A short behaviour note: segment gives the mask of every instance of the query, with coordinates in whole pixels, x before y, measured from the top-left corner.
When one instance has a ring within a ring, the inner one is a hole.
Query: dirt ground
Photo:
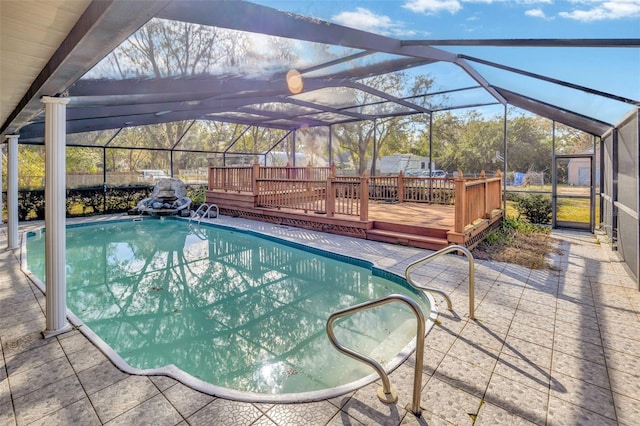
[[[545,255],[555,252],[558,250],[554,240],[550,234],[550,230],[546,229],[542,229],[538,231],[530,231],[525,232],[517,230],[501,231],[502,236],[495,241],[490,242],[484,241],[474,249],[472,253],[475,258],[516,264],[536,269],[549,268],[550,266],[545,260]]]

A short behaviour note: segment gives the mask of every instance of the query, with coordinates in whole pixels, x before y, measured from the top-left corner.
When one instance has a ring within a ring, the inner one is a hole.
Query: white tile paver
[[[640,414],[640,296],[636,280],[631,279],[607,245],[597,243],[596,237],[584,232],[552,231],[562,251],[549,256],[556,270],[531,270],[522,266],[476,261],[476,323],[467,319],[467,260],[458,256],[448,256],[416,269],[415,276],[422,283],[445,290],[454,301],[454,312],[447,312],[445,304],[438,302],[440,314],[426,341],[422,396],[423,418],[417,418],[407,410],[413,383],[413,356],[391,374],[392,385],[400,392],[398,404],[384,405],[375,395],[379,382],[331,400],[297,404],[251,403],[231,401],[200,393],[166,376],[131,376],[118,370],[104,355],[77,330],[45,341],[42,337],[44,297],[19,270],[18,252],[0,251],[0,425],[132,424],[235,425],[283,426],[292,424],[343,425],[381,424],[388,425],[515,425],[636,424]],[[349,255],[356,254],[401,275],[407,265],[425,255],[426,251],[222,216],[217,221]],[[0,246],[6,246],[6,225],[0,225]],[[23,230],[43,223],[23,224]],[[75,221],[106,220],[102,217]]]

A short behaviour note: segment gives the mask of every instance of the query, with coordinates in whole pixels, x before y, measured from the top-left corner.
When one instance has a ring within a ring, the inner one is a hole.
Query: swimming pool
[[[370,263],[243,231],[214,226],[189,227],[184,219],[146,219],[142,221],[120,221],[67,228],[67,307],[91,330],[84,330],[125,371],[146,374],[167,374],[205,392],[242,400],[281,401],[311,400],[334,396],[356,388],[375,379],[370,368],[340,353],[330,345],[325,329],[328,316],[337,310],[394,293],[407,295],[416,300],[427,315],[431,309],[426,295],[411,288],[400,277],[373,267]],[[336,324],[336,335],[342,343],[375,359],[391,368],[408,356],[415,333],[415,318],[405,306],[393,304],[360,313]],[[30,233],[27,242],[27,265],[34,277],[44,278],[44,234]]]

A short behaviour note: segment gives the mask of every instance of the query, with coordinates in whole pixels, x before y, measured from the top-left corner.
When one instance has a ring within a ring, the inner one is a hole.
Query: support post
[[[19,135],[8,135],[7,168],[7,203],[8,221],[7,225],[8,239],[8,249],[13,250],[19,248],[18,237],[18,141]]]
[[[504,178],[502,181],[502,205],[506,216],[507,204],[507,194],[506,179],[508,171],[508,111],[506,103],[504,106],[503,135],[503,152],[503,174]]]
[[[377,120],[373,118],[373,146],[372,161],[371,165],[370,176],[376,176],[377,151],[378,150],[377,143]]]
[[[259,194],[259,187],[258,180],[260,176],[260,166],[258,162],[254,162],[252,166],[252,177],[251,175],[252,183],[252,191],[254,196],[258,196]],[[225,177],[226,175],[227,169],[223,170]]]
[[[466,189],[465,182],[462,171],[458,171],[458,175],[454,182],[455,204],[454,232],[458,233],[462,233],[466,225],[467,213],[466,215],[467,208]]]
[[[480,177],[483,181],[483,192],[484,190],[483,199],[484,204],[482,213],[483,217],[487,219],[491,217],[491,213],[489,193],[490,189],[488,181],[485,170],[481,170]]]
[[[332,174],[327,180],[326,193],[326,199],[325,204],[327,217],[334,217],[335,212],[336,192],[335,182],[335,178]]]
[[[328,161],[330,165],[334,165],[333,151],[332,142],[332,125],[329,125],[328,142]]]
[[[0,225],[4,224],[3,223],[3,218],[2,214],[3,210],[3,194],[2,190],[3,186],[2,169],[2,165],[3,147],[4,146],[0,145]]]
[[[45,241],[46,295],[46,328],[43,333],[46,339],[72,330],[66,318],[66,184],[66,160],[65,156],[66,140],[66,105],[70,99],[44,96],[41,101],[45,104]]]
[[[360,179],[360,221],[368,221],[368,214],[369,192],[369,178],[366,172],[364,172]]]
[[[429,168],[428,166],[429,174],[429,178],[433,177],[432,176],[432,167],[433,161],[432,157],[433,139],[433,113],[432,111],[429,115]],[[432,187],[431,183],[430,186],[430,192],[432,188]],[[430,204],[431,202],[431,194],[430,196]]]
[[[297,166],[296,161],[296,131],[294,128],[292,135],[291,155],[291,163],[294,168]]]
[[[107,169],[106,163],[107,165],[106,147],[103,147],[103,208],[102,212],[103,214],[107,213],[107,174],[106,167]]]
[[[556,174],[557,170],[556,149],[555,142],[556,144],[556,124],[555,119],[552,123],[552,166],[551,170],[552,192],[552,220],[551,227],[555,229],[556,228],[557,206],[557,178]]]

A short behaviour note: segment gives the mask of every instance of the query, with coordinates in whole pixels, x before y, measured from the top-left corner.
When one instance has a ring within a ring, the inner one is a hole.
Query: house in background
[[[581,158],[573,158],[569,160],[567,167],[567,184],[577,186],[590,186],[591,172],[590,159],[586,157]],[[594,164],[595,170],[595,185],[600,181],[600,149],[598,148],[595,152]],[[580,154],[589,154],[593,151],[590,149],[577,153]]]

